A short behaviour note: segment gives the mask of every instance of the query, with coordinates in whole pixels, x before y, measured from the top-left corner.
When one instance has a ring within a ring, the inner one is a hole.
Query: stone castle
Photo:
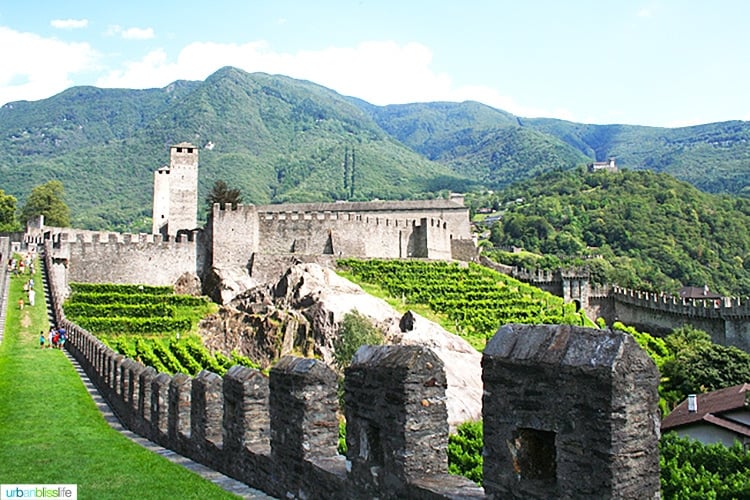
[[[196,229],[198,204],[197,190],[198,148],[187,142],[170,147],[170,165],[158,169],[154,175],[153,234],[127,234],[45,227],[42,220],[28,226],[26,238],[30,242],[52,241],[53,264],[61,268],[62,287],[70,282],[146,283],[158,285],[193,284],[193,289],[223,304],[249,287],[276,277],[293,262],[312,261],[331,266],[337,257],[412,258],[474,260],[580,305],[590,318],[603,317],[608,324],[618,321],[652,333],[665,333],[686,324],[708,332],[716,343],[734,346],[750,352],[750,302],[746,298],[726,297],[719,299],[691,300],[615,287],[593,288],[584,274],[524,270],[496,264],[479,257],[471,232],[468,209],[459,196],[448,200],[351,202],[268,205],[213,206],[205,227]]]
[[[158,285],[173,285],[180,280],[192,280],[201,284],[202,291],[221,303],[281,270],[291,261],[320,261],[324,263],[339,257],[412,258],[470,260],[476,258],[477,250],[471,233],[468,209],[460,197],[444,200],[352,202],[265,205],[213,206],[205,227],[197,229],[198,195],[198,148],[187,142],[170,147],[170,164],[159,169],[154,173],[153,234],[121,234],[39,226],[37,238],[52,239],[55,264],[64,267],[64,282],[148,283]]]

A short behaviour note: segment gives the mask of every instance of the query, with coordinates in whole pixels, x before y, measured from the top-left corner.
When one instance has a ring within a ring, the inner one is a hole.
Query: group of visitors
[[[34,259],[31,253],[27,253],[25,257],[21,259],[11,258],[8,263],[8,271],[13,273],[15,276],[30,274],[30,279],[24,283],[23,288],[26,299],[23,296],[19,298],[18,303],[19,309],[23,309],[26,303],[31,306],[35,306],[35,298],[36,292],[34,286]]]
[[[16,259],[18,258],[13,257],[9,259],[8,264],[8,272],[14,275],[22,275],[29,274],[33,276],[35,271],[34,266],[34,260],[33,256],[31,252],[28,252],[25,257]]]
[[[58,329],[51,327],[48,333],[48,337],[45,337],[44,331],[40,331],[39,344],[40,342],[40,348],[55,348],[62,349],[67,339],[66,331],[63,327]]]

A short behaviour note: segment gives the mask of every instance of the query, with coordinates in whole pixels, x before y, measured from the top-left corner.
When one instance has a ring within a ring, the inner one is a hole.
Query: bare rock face
[[[358,286],[325,267],[310,263],[292,265],[278,282],[254,287],[238,295],[217,313],[201,321],[200,332],[209,348],[227,353],[234,350],[259,362],[264,368],[270,366],[283,355],[290,354],[318,357],[328,364],[333,364],[333,343],[345,315],[355,310],[368,318],[386,334],[386,342],[395,344],[422,345],[429,347],[444,361],[448,385],[447,389],[449,422],[451,429],[463,421],[481,419],[482,382],[481,377],[481,355],[461,338],[446,331],[436,324],[411,312],[402,315],[385,302],[366,293]]]
[[[202,292],[201,289],[201,281],[195,274],[186,272],[182,274],[174,284],[174,293],[179,294],[195,296],[200,296]]]
[[[249,276],[246,271],[228,268],[213,268],[211,273],[207,279],[204,287],[208,295],[215,301],[221,304],[227,304],[235,297],[245,291],[259,285],[259,281]]]

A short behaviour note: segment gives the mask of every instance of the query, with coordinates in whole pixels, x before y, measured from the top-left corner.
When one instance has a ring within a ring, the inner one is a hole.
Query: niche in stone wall
[[[556,461],[555,432],[527,428],[519,428],[514,432],[512,441],[508,445],[513,461],[514,472],[524,479],[556,482]]]
[[[381,429],[369,421],[363,421],[364,426],[360,427],[360,439],[359,456],[370,464],[377,466],[383,466],[384,462],[384,457],[381,438]]]

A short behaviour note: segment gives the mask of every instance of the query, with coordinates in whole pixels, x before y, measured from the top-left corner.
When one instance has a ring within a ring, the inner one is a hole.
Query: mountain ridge
[[[750,195],[748,168],[750,124],[731,122],[681,129],[655,129],[643,136],[644,127],[587,125],[550,119],[525,119],[474,101],[375,106],[311,82],[265,73],[249,73],[225,66],[203,81],[176,81],[163,88],[140,90],[73,87],[43,101],[17,101],[0,107],[0,188],[22,200],[34,186],[55,178],[63,182],[75,225],[95,229],[149,231],[153,172],[168,161],[168,145],[188,141],[201,148],[199,194],[202,200],[214,181],[222,179],[241,190],[246,202],[257,204],[318,201],[425,198],[444,195],[447,191],[497,189],[551,170],[571,169],[604,156],[616,156],[621,167],[667,172],[710,191]],[[644,151],[640,137],[651,148]]]

